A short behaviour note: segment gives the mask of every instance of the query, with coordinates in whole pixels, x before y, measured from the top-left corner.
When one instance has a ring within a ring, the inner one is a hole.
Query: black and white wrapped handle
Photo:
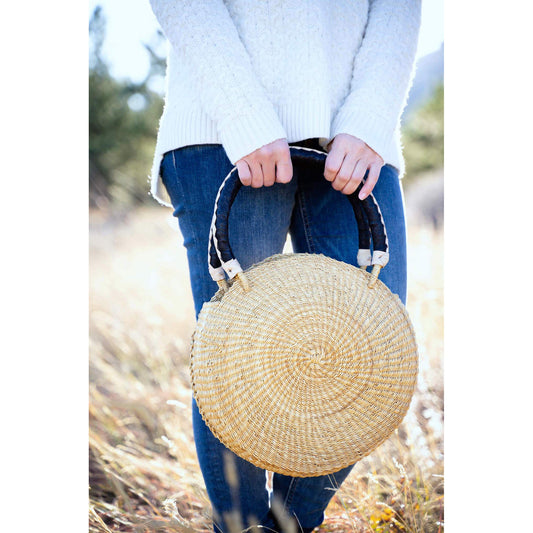
[[[231,280],[237,276],[246,291],[248,284],[240,264],[233,254],[229,240],[229,219],[231,207],[242,185],[235,166],[225,178],[220,187],[216,198],[210,231],[208,260],[210,276],[223,288],[227,288],[226,275]],[[369,287],[373,287],[380,271],[387,263],[389,259],[387,234],[382,214],[375,197],[371,194],[361,201],[358,196],[362,183],[355,192],[347,197],[352,206],[357,223],[359,238],[359,250],[357,256],[357,260],[360,267],[366,270],[366,266],[373,266]],[[311,148],[295,147],[290,147],[291,159],[295,162],[299,160],[314,161],[318,165],[324,165],[327,154]],[[369,250],[372,241],[373,253]]]

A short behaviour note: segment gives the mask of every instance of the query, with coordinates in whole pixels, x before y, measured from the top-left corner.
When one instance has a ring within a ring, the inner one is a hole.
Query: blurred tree
[[[417,110],[413,114],[402,128],[402,137],[404,148],[404,155],[406,163],[406,183],[420,173],[442,168],[444,163],[444,88],[441,83],[435,90],[432,97]]]
[[[157,57],[154,45],[144,45],[150,55],[151,68],[145,79],[139,83],[113,79],[101,51],[105,36],[105,20],[100,5],[92,13],[89,28],[90,37],[89,106],[89,197],[91,206],[102,206],[110,203],[126,205],[143,202],[149,200],[148,192],[149,188],[148,182],[157,130],[157,126],[163,103],[160,95],[149,89],[149,83],[153,76],[160,75],[164,59]]]

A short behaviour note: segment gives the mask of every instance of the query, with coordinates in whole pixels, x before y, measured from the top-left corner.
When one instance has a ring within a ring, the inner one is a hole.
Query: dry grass
[[[89,524],[92,532],[210,531],[210,507],[196,459],[190,416],[191,393],[187,363],[189,340],[194,327],[194,316],[185,257],[178,232],[169,210],[144,208],[124,217],[110,217],[100,212],[91,213],[90,247],[90,501]],[[419,384],[408,415],[397,432],[381,447],[357,465],[326,511],[326,519],[319,532],[443,532],[443,405],[442,352],[443,347],[442,234],[419,226],[411,226],[409,235],[410,273],[408,309],[417,332],[421,361]]]

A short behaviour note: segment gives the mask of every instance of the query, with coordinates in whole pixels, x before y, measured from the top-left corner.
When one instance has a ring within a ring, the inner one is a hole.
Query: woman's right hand
[[[272,186],[275,182],[280,183],[287,183],[291,181],[293,174],[293,169],[287,139],[279,139],[258,149],[236,162],[236,166],[238,170],[239,177],[243,185],[255,188]]]

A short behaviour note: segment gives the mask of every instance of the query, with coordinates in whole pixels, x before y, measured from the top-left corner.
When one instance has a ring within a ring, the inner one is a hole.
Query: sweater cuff
[[[338,134],[345,133],[357,137],[363,141],[378,154],[384,159],[386,163],[392,148],[396,124],[378,115],[368,114],[368,110],[354,109],[347,111],[341,109],[333,121],[331,133],[331,140]]]
[[[274,110],[267,110],[260,113],[243,114],[226,121],[219,126],[219,133],[222,144],[228,157],[232,164],[261,147],[276,140],[286,138],[287,136],[286,132]]]

